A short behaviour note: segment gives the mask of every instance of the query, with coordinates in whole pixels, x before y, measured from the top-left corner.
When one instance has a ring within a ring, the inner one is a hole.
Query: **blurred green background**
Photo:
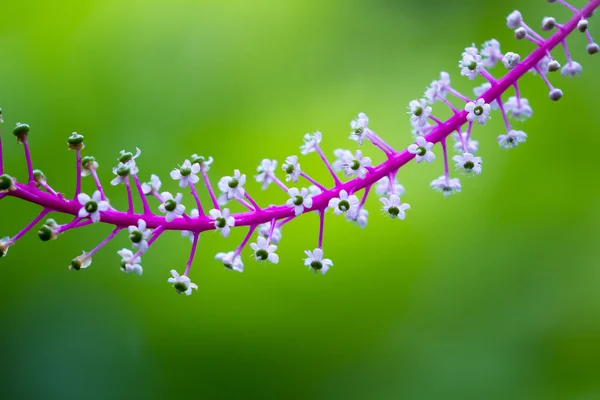
[[[497,112],[489,125],[476,129],[484,162],[484,175],[462,180],[464,193],[446,198],[428,188],[431,180],[442,174],[441,156],[434,165],[410,165],[398,174],[408,193],[402,199],[412,205],[405,222],[380,217],[376,198],[369,199],[370,222],[365,230],[328,216],[324,252],[336,264],[327,276],[315,276],[302,266],[303,250],[317,246],[318,218],[311,213],[286,227],[280,248],[281,264],[262,266],[245,255],[246,270],[242,275],[226,271],[212,258],[216,252],[233,249],[246,233],[238,229],[226,240],[209,232],[203,235],[191,276],[200,289],[188,298],[176,295],[166,281],[172,268],[183,270],[191,244],[174,232],[163,236],[144,258],[144,277],[121,274],[116,251],[129,245],[124,233],[97,255],[91,268],[76,274],[66,269],[71,258],[93,247],[111,231],[109,226],[87,227],[65,235],[55,242],[42,244],[34,233],[23,238],[0,264],[0,397],[8,399],[134,398],[499,399],[600,399],[600,192],[595,151],[600,145],[598,114],[600,59],[586,55],[583,36],[571,39],[574,56],[585,68],[577,81],[551,76],[566,96],[553,104],[539,78],[528,76],[521,85],[536,114],[522,127],[529,135],[526,145],[510,151],[501,150],[495,141],[503,126]],[[6,131],[18,121],[31,124],[32,156],[56,190],[71,193],[75,185],[74,154],[66,150],[66,138],[74,130],[86,136],[86,153],[100,160],[100,175],[107,187],[119,150],[140,147],[144,153],[138,161],[143,179],[159,173],[165,190],[177,191],[167,172],[194,152],[213,155],[212,182],[238,168],[251,177],[263,156],[282,160],[297,152],[304,133],[321,129],[327,154],[339,147],[356,148],[348,139],[350,120],[363,110],[370,116],[372,128],[398,149],[412,141],[405,106],[445,69],[457,88],[468,94],[473,84],[460,76],[457,66],[463,47],[495,37],[508,50],[526,54],[533,46],[513,40],[504,17],[518,6],[533,27],[547,14],[565,19],[567,12],[543,1],[424,1],[184,1],[178,0],[20,1],[1,5],[0,105],[4,110],[7,172],[25,179],[22,149]],[[9,198],[2,201],[1,236],[14,234],[36,214],[36,207]],[[273,188],[261,194],[257,183],[248,184],[249,191],[263,204],[284,202],[286,196]],[[328,175],[313,153],[301,162],[305,171],[328,182]],[[117,206],[127,205],[123,187],[108,187],[108,195]],[[366,145],[364,151],[380,162],[376,149]],[[87,178],[83,190],[92,191],[92,181]]]

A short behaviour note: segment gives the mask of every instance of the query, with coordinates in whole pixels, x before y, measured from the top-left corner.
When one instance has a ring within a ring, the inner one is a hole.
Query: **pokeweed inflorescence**
[[[507,16],[507,26],[514,30],[516,39],[531,41],[536,49],[524,59],[514,52],[502,52],[498,40],[486,41],[480,49],[474,46],[466,48],[459,63],[460,74],[472,81],[481,76],[486,82],[474,89],[474,97],[461,94],[451,86],[449,74],[442,71],[439,80],[433,81],[424,93],[424,98],[411,101],[408,107],[415,142],[402,151],[396,151],[370,128],[368,116],[361,112],[352,122],[350,138],[362,146],[368,140],[385,154],[387,160],[376,166],[362,152],[339,149],[334,152],[337,161],[330,163],[320,147],[322,135],[319,131],[304,136],[301,154],[317,153],[334,180],[333,188],[318,182],[301,170],[298,156],[288,156],[282,166],[286,182],[297,184],[302,178],[307,187],[289,187],[276,176],[277,161],[264,159],[254,179],[265,189],[274,184],[290,196],[284,205],[261,208],[246,191],[246,176],[238,170],[218,181],[219,196],[215,194],[208,175],[213,159],[194,154],[169,174],[183,190],[188,187],[197,207],[187,213],[180,193],[161,192],[161,180],[154,174],[147,183],[140,182],[136,159],[142,153],[121,151],[111,185],[124,185],[128,198],[128,211],[118,211],[109,204],[97,173],[99,165],[93,156],[82,156],[84,137],[76,132],[67,138],[68,146],[76,155],[76,187],[73,199],[53,190],[42,171],[34,169],[29,150],[29,125],[18,122],[12,132],[24,147],[28,171],[28,183],[20,183],[4,170],[0,137],[0,199],[11,196],[42,206],[40,214],[15,236],[0,238],[0,257],[4,257],[12,246],[51,212],[75,216],[69,223],[59,224],[53,219],[47,219],[37,231],[42,241],[54,240],[67,231],[98,222],[116,226],[111,234],[93,249],[74,258],[68,267],[74,271],[90,267],[93,255],[120,232],[127,230],[132,249],[119,250],[122,272],[142,274],[141,257],[165,231],[179,231],[193,243],[183,275],[172,269],[169,280],[178,293],[190,294],[197,286],[190,281],[189,276],[200,234],[208,230],[218,230],[226,238],[234,227],[248,226],[248,233],[235,250],[215,254],[227,269],[243,272],[241,253],[257,231],[256,241],[249,244],[256,261],[278,263],[277,247],[285,224],[309,211],[318,212],[320,220],[317,247],[306,251],[304,264],[315,272],[326,273],[333,264],[330,259],[324,258],[323,246],[325,211],[330,208],[336,216],[341,215],[365,228],[369,212],[363,207],[372,189],[379,196],[383,211],[392,218],[404,219],[410,206],[400,200],[405,190],[396,180],[397,171],[412,160],[431,163],[435,160],[434,145],[440,143],[444,163],[443,174],[431,182],[432,188],[446,195],[461,191],[460,179],[450,176],[447,138],[452,134],[453,147],[459,154],[451,158],[462,175],[479,175],[482,170],[482,159],[476,156],[479,144],[472,136],[473,126],[486,124],[493,110],[499,110],[507,130],[497,138],[500,147],[508,149],[525,142],[527,134],[512,128],[509,117],[522,121],[532,116],[532,109],[527,99],[520,95],[518,80],[529,72],[539,76],[548,88],[550,100],[558,101],[564,93],[551,85],[548,76],[559,69],[563,76],[578,76],[582,71],[581,65],[572,59],[565,39],[576,30],[586,35],[589,55],[600,51],[588,30],[588,19],[600,5],[600,0],[592,0],[579,10],[563,0],[549,0],[550,3],[559,3],[573,12],[573,17],[562,25],[549,16],[542,20],[541,30],[555,32],[546,40],[526,24],[518,10]],[[433,116],[432,105],[442,102],[454,115],[444,122]],[[201,179],[213,202],[210,210],[202,207],[196,188]],[[92,176],[97,190],[90,196],[81,192],[81,177]],[[240,203],[249,211],[233,215],[225,206],[230,200]],[[500,63],[510,72],[497,80],[488,70]],[[142,201],[143,213],[134,213],[132,182]],[[551,50],[561,45],[566,59],[563,66],[551,56]],[[160,214],[152,213],[147,197],[158,199]],[[502,96],[512,87],[514,95],[503,101]],[[352,180],[342,182],[338,176],[339,171]],[[355,195],[362,190],[361,199]]]

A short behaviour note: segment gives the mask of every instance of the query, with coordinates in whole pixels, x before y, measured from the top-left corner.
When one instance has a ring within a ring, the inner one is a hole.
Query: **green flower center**
[[[292,174],[294,171],[295,170],[294,165],[290,164],[286,166],[285,172],[288,174]]]
[[[298,195],[297,197],[296,195],[294,201],[293,199],[293,204],[297,206],[301,206],[302,205],[304,200],[303,197]]]
[[[178,281],[174,283],[174,288],[179,292],[184,292],[188,289],[187,285],[183,282]]]
[[[98,204],[94,201],[89,200],[84,206],[85,210],[90,214],[96,212],[98,209]]]
[[[138,230],[136,230],[130,233],[129,237],[133,244],[134,243],[139,243],[142,241],[143,237],[142,233]]]
[[[82,265],[80,261],[78,259],[74,259],[71,261],[71,265],[72,269],[76,270],[80,270]]]
[[[220,217],[215,220],[216,224],[216,227],[220,229],[224,228],[226,225],[226,219],[222,217]]]
[[[388,208],[388,210],[389,214],[393,216],[397,216],[398,215],[400,211],[397,207],[393,206],[392,206]]]
[[[0,176],[0,190],[8,190],[11,186],[13,182],[11,177],[8,175],[4,174]]]
[[[361,135],[364,131],[365,130],[361,127],[359,127],[355,129],[354,132],[357,135]]]
[[[265,260],[268,258],[268,253],[267,251],[263,249],[260,249],[256,251],[255,256],[256,258],[264,261]]]
[[[38,232],[38,234],[39,238],[43,241],[49,241],[52,237],[52,231],[50,227],[46,225],[43,225]]]
[[[180,174],[183,176],[189,176],[191,173],[192,172],[190,168],[185,167],[181,167],[183,168],[180,168]]]
[[[177,205],[176,201],[172,199],[169,199],[165,201],[165,208],[168,212],[172,212],[176,209]]]
[[[338,207],[340,210],[345,212],[345,211],[349,210],[350,206],[350,203],[346,200],[342,200],[338,203]]]
[[[90,164],[94,162],[95,162],[95,158],[91,156],[86,156],[82,158],[82,162],[81,163],[84,168],[88,169]]]
[[[475,115],[479,116],[483,114],[484,111],[482,106],[476,106],[473,111]]]
[[[321,270],[323,266],[321,262],[319,261],[312,261],[311,264],[311,268],[315,269],[316,270]]]
[[[475,165],[474,164],[472,161],[468,161],[464,163],[464,167],[466,170],[470,170],[474,168]]]
[[[421,156],[425,156],[427,151],[425,147],[423,146],[419,146],[417,149],[417,155]]]
[[[125,163],[129,161],[133,158],[133,154],[130,152],[124,152],[119,159],[120,162]]]
[[[193,165],[197,163],[201,164],[205,162],[205,158],[202,156],[198,156],[193,158],[192,159],[191,161]]]
[[[128,176],[130,172],[130,168],[128,166],[124,165],[122,165],[117,168],[116,172],[118,176],[123,177]]]
[[[77,134],[75,135],[73,135],[68,138],[68,144],[73,145],[78,145],[82,143],[83,143],[84,137],[84,136]]]
[[[473,61],[468,65],[468,69],[472,71],[476,69],[477,67],[477,63],[474,61]]]
[[[415,108],[414,115],[417,116],[421,116],[423,112],[423,108],[419,106]]]
[[[359,161],[357,160],[353,160],[350,164],[350,168],[355,171],[359,169],[360,167],[361,166]]]
[[[239,184],[239,181],[237,179],[233,178],[232,178],[228,184],[228,186],[232,189],[236,188]]]

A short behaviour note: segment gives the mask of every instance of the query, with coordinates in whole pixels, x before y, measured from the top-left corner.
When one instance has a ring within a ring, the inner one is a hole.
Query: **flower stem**
[[[508,134],[511,130],[511,127],[507,117],[507,115],[505,111],[504,106],[500,97],[496,99],[496,103],[497,102],[502,115],[502,117]]]
[[[195,187],[193,183],[189,182],[191,193],[195,200],[199,213],[200,216],[204,216],[206,215],[203,210],[198,194]]]
[[[133,198],[131,190],[129,176],[128,176],[124,183],[126,188],[128,199],[128,209],[127,213],[132,215],[134,211]]]
[[[448,88],[448,93],[460,99],[466,103],[470,102],[472,100],[468,98],[460,93],[456,90],[452,88]]]
[[[28,171],[29,179],[29,183],[35,182],[34,181],[33,167],[32,163],[30,151],[28,143],[28,136],[29,135],[25,134],[23,139],[23,143],[26,160]]]
[[[234,259],[238,256],[239,256],[243,248],[245,247],[253,233],[256,228],[256,225],[251,225],[248,232],[246,236],[242,242],[237,248],[234,254],[233,260]]]
[[[201,168],[201,173],[203,177],[204,182],[207,189],[211,198],[213,205],[215,209],[220,210],[219,204],[209,180],[208,176],[204,168]]]
[[[324,154],[320,146],[316,145],[315,147],[317,152],[326,166],[332,176],[334,180],[335,184],[336,187],[341,185],[341,182],[337,176],[331,165]]]
[[[76,149],[76,179],[76,186],[74,198],[76,199],[77,197],[81,192],[81,151],[80,149]]]
[[[327,189],[305,173],[301,171],[299,175],[301,176],[311,183],[319,188],[323,192],[327,190]]]
[[[319,231],[318,248],[322,249],[324,232],[325,211],[325,210],[323,209],[319,211],[320,224],[319,225]]]
[[[289,189],[284,183],[273,174],[269,174],[268,176],[272,179],[274,183],[287,193]]]
[[[446,138],[444,138],[440,141],[443,150],[444,162],[444,174],[447,180],[449,177],[449,170],[448,159],[446,143]]]
[[[253,207],[254,207],[254,211],[260,211],[261,209],[260,207],[254,200],[246,191],[245,194],[244,194],[247,200],[249,200]]]
[[[103,201],[107,201],[107,199],[104,193],[104,191],[98,176],[96,169],[94,167],[90,167],[90,172],[95,182],[97,189],[100,193],[101,194],[101,198]]]
[[[200,234],[196,232],[195,231],[191,250],[184,274],[186,276],[188,275],[195,256],[197,245],[199,238]]]
[[[133,175],[134,182],[135,184],[143,205],[144,213],[145,214],[152,214],[145,195],[142,188],[141,184],[137,175]]]
[[[367,199],[369,193],[371,189],[372,185],[369,185],[365,187],[365,189],[364,194],[359,205],[358,210],[360,211],[363,207]]]
[[[43,218],[52,210],[45,208],[40,212],[41,213],[37,216],[24,228],[13,237],[9,240],[14,243],[15,242],[31,229]]]
[[[111,234],[101,242],[92,250],[88,253],[86,254],[91,257],[119,233],[123,228],[121,227],[116,227]]]

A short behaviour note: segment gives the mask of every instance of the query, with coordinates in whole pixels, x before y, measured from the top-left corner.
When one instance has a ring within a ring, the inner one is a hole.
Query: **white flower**
[[[424,160],[430,163],[435,160],[435,154],[431,151],[434,145],[433,143],[427,141],[424,137],[421,136],[416,138],[416,144],[411,144],[407,149],[409,153],[416,155],[416,162],[419,163]]]
[[[482,63],[484,67],[489,68],[495,67],[498,61],[502,60],[503,58],[502,52],[500,50],[500,44],[496,39],[492,39],[487,41],[483,44],[482,49],[480,53],[483,58]]]
[[[307,133],[304,137],[304,145],[300,146],[301,154],[305,155],[312,152],[315,152],[318,146],[322,139],[322,133],[318,131],[314,132],[316,133],[311,134]]]
[[[150,178],[150,182],[144,183],[142,183],[142,190],[145,195],[149,195],[153,193],[159,193],[162,184],[158,176],[153,174],[152,174]]]
[[[181,231],[181,236],[188,237],[192,243],[194,240],[195,233],[191,231],[183,230],[185,231]],[[199,217],[199,212],[197,208],[195,208],[190,211],[190,216],[191,218],[195,218]]]
[[[258,228],[258,235],[263,237],[267,239],[270,232],[271,226],[271,222],[266,222],[268,223],[261,224]],[[278,245],[282,237],[282,233],[281,229],[277,227],[277,224],[273,230],[273,232],[270,241],[270,243],[277,245]]]
[[[111,185],[115,186],[119,184],[124,184],[129,180],[129,175],[133,173],[129,164],[119,163],[117,167],[113,167],[113,173],[117,176],[111,181]]]
[[[342,167],[344,171],[346,177],[356,176],[363,179],[368,171],[366,167],[371,166],[371,159],[368,157],[363,157],[361,150],[357,150],[354,157],[353,153],[348,154],[344,154]]]
[[[362,208],[361,208],[356,215],[346,215],[348,220],[351,221],[356,222],[361,228],[365,228],[368,222],[368,217],[369,213],[366,209]]]
[[[353,153],[349,150],[341,149],[337,149],[335,150],[334,151],[334,155],[336,159],[332,164],[332,168],[337,172],[342,171],[344,167],[344,159],[352,158],[353,157]]]
[[[463,57],[458,66],[461,68],[461,75],[469,78],[470,81],[476,78],[479,72],[482,67],[482,60],[481,56],[477,55],[467,54],[463,54]]]
[[[261,163],[257,168],[258,173],[255,177],[255,179],[258,183],[262,183],[262,189],[264,190],[268,188],[269,184],[273,182],[272,176],[274,176],[274,172],[277,166],[277,161],[275,160],[263,159]]]
[[[532,108],[530,107],[528,99],[524,98],[517,99],[515,96],[510,96],[504,105],[507,114],[518,120],[522,121],[526,119],[531,117],[533,113]]]
[[[88,253],[84,252],[81,253],[83,254],[73,259],[70,264],[69,267],[70,270],[78,270],[87,268],[91,265],[92,261],[92,257]]]
[[[522,17],[520,12],[516,10],[515,9],[507,18],[507,26],[512,29],[515,29],[521,26],[522,21]]]
[[[0,240],[0,258],[4,257],[7,253],[9,248],[13,243],[10,238],[11,237],[6,236],[1,239]]]
[[[185,160],[183,164],[178,168],[176,168],[170,172],[171,178],[175,180],[179,180],[179,185],[182,189],[192,185],[197,183],[199,181],[199,177],[197,175],[200,171],[200,164],[196,163],[192,165],[189,160]]]
[[[219,181],[218,186],[221,191],[226,194],[227,199],[237,198],[242,199],[245,193],[244,186],[246,182],[246,174],[240,174],[240,170],[234,170],[234,176],[232,177],[228,176],[224,177]]]
[[[137,275],[141,276],[143,272],[141,265],[141,257],[137,257],[133,260],[134,254],[131,250],[125,249],[125,248],[117,252],[121,258],[121,271],[129,274],[134,271]]]
[[[308,257],[304,259],[304,265],[310,267],[314,273],[320,272],[324,275],[328,271],[331,266],[333,266],[333,262],[329,259],[323,259],[323,251],[320,247],[313,250],[315,251],[306,250],[305,253]]]
[[[89,217],[92,222],[95,223],[99,221],[101,217],[100,213],[109,209],[109,203],[101,200],[101,195],[99,191],[95,191],[91,198],[86,193],[80,193],[77,197],[78,201],[82,206],[78,213],[78,218],[84,218]]]
[[[434,81],[430,85],[426,91],[425,96],[428,100],[431,105],[438,100],[445,98],[450,88],[450,78],[448,72],[441,72],[440,76],[440,80]]]
[[[434,190],[441,192],[446,196],[447,196],[455,192],[461,192],[461,186],[460,182],[458,178],[446,178],[444,175],[432,181],[430,185]]]
[[[470,102],[466,104],[464,110],[468,112],[467,120],[471,122],[476,121],[480,124],[485,124],[490,117],[491,107],[490,105],[485,103],[485,100],[480,98],[475,102]]]
[[[515,68],[518,64],[520,61],[520,55],[515,53],[509,52],[507,52],[502,59],[502,62],[505,67],[510,70]]]
[[[210,165],[214,162],[213,157],[209,156],[209,157],[200,156],[196,154],[191,155],[191,160],[192,164],[197,164],[200,166],[200,170],[206,172],[210,171]]]
[[[467,132],[461,134],[465,143],[468,153],[474,154],[478,152],[479,146],[479,142],[473,139],[467,140]],[[455,151],[460,152],[458,153],[463,153],[463,147],[458,133],[454,133],[452,137],[455,141],[454,147]]]
[[[333,210],[334,215],[338,216],[343,213],[345,213],[349,216],[352,217],[356,215],[358,211],[359,199],[354,195],[348,195],[347,190],[341,190],[338,197],[330,199],[330,200],[327,206]]]
[[[184,293],[188,296],[192,294],[192,289],[198,290],[198,286],[196,284],[192,283],[190,279],[185,275],[180,276],[176,270],[171,270],[172,277],[168,279],[168,283],[171,283],[176,290],[177,295],[178,294]]]
[[[81,176],[81,177],[85,177],[90,175],[92,171],[98,169],[99,165],[96,161],[94,157],[90,156],[83,157],[81,164],[82,165]]]
[[[526,141],[527,136],[524,132],[515,130],[511,130],[508,134],[504,135],[499,135],[497,140],[501,148],[507,149],[516,147],[518,144]]]
[[[380,196],[389,196],[395,194],[401,196],[405,194],[405,189],[394,177],[393,188],[388,177],[382,177],[377,183],[375,187],[375,193]]]
[[[227,269],[234,270],[240,272],[244,272],[244,266],[240,256],[235,256],[235,252],[232,251],[227,253],[221,252],[216,254],[215,259],[221,261]]]
[[[185,210],[185,206],[180,203],[182,199],[182,194],[178,193],[176,194],[175,199],[172,194],[168,192],[163,192],[161,195],[164,202],[158,207],[159,211],[166,214],[165,222],[170,222],[179,216],[183,215]]]
[[[476,97],[478,98],[480,97],[487,91],[492,87],[491,83],[487,82],[481,85],[474,88],[473,91]],[[491,108],[495,110],[499,109],[499,105],[497,101],[493,100],[490,104]]]
[[[255,252],[254,257],[258,262],[267,260],[273,264],[277,264],[279,260],[279,256],[274,252],[277,250],[277,246],[272,244],[268,244],[266,239],[261,236],[259,236],[256,243],[251,243],[250,245],[251,249]]]
[[[537,66],[540,70],[543,75],[546,75],[549,71],[549,65],[551,61],[552,61],[550,57],[546,56],[545,56],[538,62]],[[537,75],[537,71],[533,68],[532,68],[528,71],[531,72],[533,75]]]
[[[146,228],[146,223],[143,219],[139,219],[137,227],[132,225],[127,228],[130,234],[129,238],[132,242],[132,248],[140,248],[140,251],[144,252],[148,249],[148,245],[147,240],[151,234],[151,230]]]
[[[359,145],[363,145],[365,137],[368,132],[368,127],[369,119],[366,114],[362,112],[358,114],[358,117],[350,122],[351,129],[351,133],[349,137],[352,140],[357,141]]]
[[[482,161],[481,157],[476,157],[469,153],[465,153],[462,155],[457,155],[452,158],[456,165],[457,170],[459,169],[463,169],[467,175],[474,174],[479,175],[482,171]]]
[[[400,197],[396,195],[391,195],[389,199],[385,197],[380,198],[380,202],[383,204],[382,211],[387,212],[392,219],[398,218],[404,220],[406,216],[405,210],[410,209],[410,205],[406,203],[401,204]]]
[[[119,162],[124,164],[130,167],[132,175],[136,175],[139,171],[136,165],[135,159],[139,157],[141,154],[141,150],[138,148],[136,148],[136,153],[134,156],[131,152],[127,152],[123,150],[120,151],[120,155],[118,159]]]
[[[286,181],[291,181],[295,183],[298,182],[299,177],[301,172],[300,164],[298,164],[298,156],[288,156],[284,164],[283,163],[282,168],[286,173]]]
[[[472,46],[465,48],[464,53],[463,51],[462,56],[469,55],[475,56],[479,55],[479,51],[473,42]]]
[[[427,118],[431,115],[432,109],[431,107],[427,105],[427,100],[422,99],[420,100],[414,100],[410,102],[408,107],[410,111],[409,110],[408,114],[412,114],[410,118],[411,123],[420,127],[423,127],[427,122]]]
[[[221,231],[223,237],[227,238],[230,232],[231,228],[235,226],[235,220],[230,214],[230,210],[226,208],[221,211],[216,209],[212,209],[209,214],[214,221],[214,225],[216,229]]]
[[[295,215],[298,216],[304,212],[305,208],[310,209],[313,203],[312,199],[309,195],[308,189],[304,188],[300,190],[296,188],[290,188],[287,193],[291,197],[287,200],[286,205],[294,209]]]
[[[562,76],[576,77],[580,75],[582,71],[582,67],[578,62],[574,61],[570,61],[562,67],[561,72]]]

